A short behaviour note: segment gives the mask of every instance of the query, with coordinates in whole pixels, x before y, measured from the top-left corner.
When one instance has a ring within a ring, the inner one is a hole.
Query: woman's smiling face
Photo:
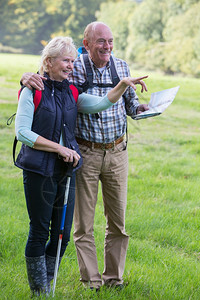
[[[74,57],[67,55],[68,56],[63,55],[55,58],[48,58],[48,71],[49,77],[53,80],[57,81],[61,81],[61,82],[65,79],[67,79],[69,75],[73,70]]]

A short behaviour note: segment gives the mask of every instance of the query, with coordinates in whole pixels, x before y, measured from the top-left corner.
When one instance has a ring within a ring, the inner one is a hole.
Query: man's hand
[[[139,114],[147,110],[149,110],[149,108],[147,104],[141,104],[137,107],[136,114]]]
[[[46,80],[47,78],[41,75],[35,73],[27,72],[22,75],[21,82],[27,87],[32,90],[32,88],[35,88],[37,90],[43,90],[44,88],[43,81],[41,80]]]

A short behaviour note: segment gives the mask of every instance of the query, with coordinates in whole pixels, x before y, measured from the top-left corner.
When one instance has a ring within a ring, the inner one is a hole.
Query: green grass
[[[148,102],[151,93],[160,90],[180,85],[180,89],[172,105],[160,116],[138,121],[128,120],[129,136],[128,150],[129,154],[129,168],[128,197],[126,219],[126,230],[130,237],[124,276],[126,287],[122,292],[112,291],[103,287],[99,294],[84,289],[79,282],[79,273],[75,249],[72,236],[59,271],[56,289],[55,299],[134,299],[141,300],[148,299],[171,300],[200,299],[200,205],[199,198],[200,190],[199,186],[200,166],[199,156],[200,152],[199,133],[200,105],[200,79],[177,77],[170,77],[151,73],[146,81],[148,85],[148,94],[140,96],[141,102]],[[1,169],[0,178],[0,269],[0,299],[29,299],[30,295],[27,281],[24,257],[24,251],[28,230],[28,218],[25,205],[21,171],[12,165],[12,145],[14,134],[14,123],[9,128],[6,124],[7,118],[17,110],[17,94],[21,74],[25,71],[37,71],[39,57],[16,55],[0,54],[2,64],[0,76],[1,87],[0,94],[0,162]],[[99,266],[100,271],[103,272],[103,248],[105,225],[101,193],[99,193],[95,221],[95,233]],[[134,74],[134,69],[132,73],[136,76],[145,73],[140,71]]]

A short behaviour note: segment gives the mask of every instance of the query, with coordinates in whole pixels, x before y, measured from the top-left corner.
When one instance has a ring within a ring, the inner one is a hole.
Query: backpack
[[[79,85],[77,85],[78,90],[80,94],[86,91],[90,88],[92,88],[96,86],[103,88],[110,87],[114,88],[120,81],[120,79],[117,73],[116,67],[113,58],[111,54],[110,59],[110,64],[111,62],[110,68],[111,72],[112,84],[108,83],[93,83],[93,72],[89,59],[87,50],[83,46],[78,48],[78,56],[79,58],[82,53],[83,61],[85,66],[86,72],[86,80],[83,84]],[[126,143],[128,142],[127,129],[127,125],[126,128]],[[99,113],[95,113],[96,119],[100,118],[99,117]]]
[[[34,113],[35,113],[41,101],[42,97],[42,92],[41,90],[39,91],[33,88],[32,90],[33,94],[33,102],[35,107],[34,109]],[[71,85],[69,86],[76,103],[77,103],[79,93],[77,89],[74,85]],[[16,135],[13,142],[13,151],[12,151],[13,159],[14,165],[16,160],[15,157],[16,147],[18,142],[17,137],[16,139]],[[15,112],[13,115],[11,115],[7,121],[7,125],[10,126],[16,114]],[[20,96],[20,95],[22,91],[25,86],[22,86],[20,90],[18,92],[18,101]]]
[[[86,80],[83,84],[79,85],[78,86],[79,93],[85,92],[86,91],[90,88],[92,88],[96,86],[103,88],[110,87],[114,87],[118,84],[120,80],[116,70],[115,64],[112,56],[110,56],[110,60],[111,64],[110,68],[111,72],[112,83],[93,83],[93,72],[89,59],[86,49],[83,47],[81,47],[78,49],[79,57],[81,53],[83,57],[83,61],[85,66],[87,79]]]

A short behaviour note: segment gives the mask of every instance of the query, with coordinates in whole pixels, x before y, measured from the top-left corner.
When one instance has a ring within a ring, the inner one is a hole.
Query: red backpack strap
[[[35,109],[37,109],[42,97],[42,91],[39,91],[35,89],[31,90],[33,91],[33,99],[34,97],[33,102],[35,107],[34,112],[37,110]],[[15,156],[16,148],[18,140],[17,141],[16,135],[13,143],[13,159],[14,165],[16,161]],[[10,123],[10,124],[8,123],[11,118],[11,122],[12,122],[13,117],[16,113],[8,119],[7,124],[8,125],[12,124]],[[23,88],[23,86],[18,92],[18,101],[20,96],[20,95]]]
[[[35,89],[32,90],[33,94],[33,102],[35,107],[34,112],[36,111],[41,100],[42,96],[42,91],[39,91]],[[21,88],[18,92],[18,101],[20,96],[20,95],[22,91],[22,90],[25,86]]]
[[[22,87],[18,92],[18,101],[22,90]]]
[[[77,103],[78,98],[79,94],[78,90],[75,86],[71,84],[70,86],[69,86],[71,90],[76,103]]]
[[[33,91],[33,98],[34,96],[33,102],[35,107],[34,112],[36,111],[40,103],[42,96],[42,91],[41,90],[39,91],[35,89]]]

